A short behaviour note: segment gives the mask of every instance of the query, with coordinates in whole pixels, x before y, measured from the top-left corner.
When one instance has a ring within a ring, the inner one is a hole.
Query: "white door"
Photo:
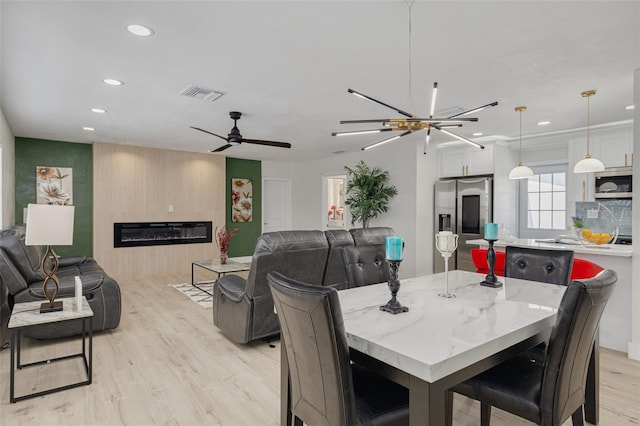
[[[271,232],[287,230],[291,230],[291,197],[290,193],[291,183],[289,179],[267,178],[263,178],[263,195],[262,199],[263,213],[263,227],[262,232]]]

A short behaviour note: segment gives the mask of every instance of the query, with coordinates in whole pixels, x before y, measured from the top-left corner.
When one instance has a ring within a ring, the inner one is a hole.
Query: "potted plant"
[[[351,224],[353,225],[357,222],[362,222],[362,227],[367,228],[371,219],[375,218],[380,214],[388,211],[388,205],[391,198],[397,194],[397,187],[387,185],[389,178],[389,173],[377,167],[370,168],[362,159],[353,169],[345,166],[348,179],[347,188],[347,197],[345,204],[349,207],[351,214]]]

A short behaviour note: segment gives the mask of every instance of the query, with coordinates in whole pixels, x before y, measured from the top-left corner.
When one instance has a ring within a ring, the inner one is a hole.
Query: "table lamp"
[[[445,262],[445,292],[437,294],[442,297],[449,298],[455,297],[456,296],[448,292],[448,261],[457,248],[458,242],[458,235],[454,234],[450,231],[441,231],[435,236],[436,240],[436,247],[443,257]]]
[[[29,204],[27,210],[25,245],[34,245],[47,246],[42,258],[41,267],[46,276],[43,283],[43,294],[49,301],[41,303],[40,313],[61,311],[63,307],[62,301],[55,301],[59,288],[59,281],[56,273],[59,265],[58,258],[52,247],[56,245],[73,245],[74,206],[66,206],[39,204]],[[50,280],[55,284],[55,289],[49,292],[48,287]]]

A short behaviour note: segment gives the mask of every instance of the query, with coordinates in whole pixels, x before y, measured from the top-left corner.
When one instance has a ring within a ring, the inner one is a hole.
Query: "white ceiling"
[[[416,1],[411,8],[411,38],[409,28],[409,7],[406,1],[198,1],[1,1],[1,106],[15,136],[78,142],[95,141],[201,152],[223,145],[225,141],[188,128],[195,125],[226,136],[232,126],[229,110],[244,112],[238,125],[245,138],[292,142],[292,150],[245,144],[227,149],[223,154],[239,158],[292,161],[332,156],[334,151],[352,152],[389,134],[331,137],[331,131],[363,129],[368,126],[340,125],[339,120],[398,117],[394,112],[347,94],[349,87],[420,116],[428,116],[432,82],[439,82],[438,110],[456,107],[468,109],[497,100],[500,106],[478,113],[479,122],[467,124],[457,132],[469,138],[475,132],[512,139],[518,135],[518,117],[513,107],[527,105],[522,127],[525,135],[585,127],[587,103],[579,94],[587,88],[599,91],[591,100],[591,125],[630,120],[634,112],[623,108],[633,103],[633,71],[640,67],[640,1],[602,1],[493,1]],[[178,95],[190,83],[226,93],[211,104]],[[155,29],[154,37],[140,38],[125,31],[129,23],[145,24]],[[417,143],[424,139],[424,130],[391,143]],[[106,76],[123,80],[125,85],[113,88],[101,82]],[[445,135],[435,135],[434,144],[449,140]],[[91,113],[93,106],[108,110],[106,114]],[[546,127],[536,126],[539,120],[553,121]],[[82,126],[95,126],[96,132],[82,131]]]

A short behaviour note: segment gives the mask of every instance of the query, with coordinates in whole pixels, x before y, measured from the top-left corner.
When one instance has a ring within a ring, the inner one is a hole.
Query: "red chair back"
[[[472,260],[476,268],[476,272],[484,274],[488,274],[489,270],[487,262],[487,249],[473,248],[471,251]],[[505,262],[505,253],[501,251],[495,251],[496,261],[494,267],[494,274],[498,276],[504,276]]]
[[[587,260],[578,258],[574,258],[574,261],[570,279],[573,280],[577,280],[593,278],[595,276],[600,272],[604,270],[604,268],[594,263]]]

